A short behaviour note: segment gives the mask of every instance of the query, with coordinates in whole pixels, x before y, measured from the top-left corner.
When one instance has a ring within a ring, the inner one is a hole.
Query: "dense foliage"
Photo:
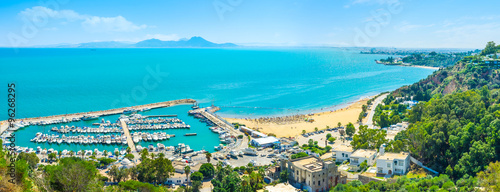
[[[400,88],[393,92],[392,95],[404,97],[408,97],[413,96],[413,100],[422,101],[427,101],[432,98],[433,95],[440,94],[450,94],[454,92],[461,92],[474,89],[479,89],[484,86],[488,86],[489,89],[496,89],[500,88],[500,70],[478,65],[462,61],[453,66],[435,72],[428,77],[414,84]]]
[[[211,182],[214,188],[213,189],[214,192],[230,192],[234,191],[249,192],[258,190],[263,188],[264,169],[260,168],[257,172],[253,171],[253,167],[249,164],[248,174],[240,177],[240,175],[229,166],[224,166],[220,161],[216,167],[215,175]]]
[[[315,141],[311,139],[309,139],[308,142],[308,144],[303,144],[301,147],[301,149],[306,150],[310,150],[310,151],[319,155],[322,155],[330,151],[332,147],[327,145],[327,146],[323,148],[318,145],[318,141]]]
[[[404,142],[413,156],[420,160],[433,169],[439,172],[449,174],[452,178],[457,179],[467,175],[474,176],[478,172],[483,170],[485,166],[492,161],[500,160],[500,114],[499,95],[497,90],[491,91],[485,86],[484,89],[452,94],[442,97],[438,96],[425,103],[418,104],[409,113],[410,118],[413,122],[408,129],[399,133],[395,139]]]
[[[44,167],[45,176],[49,184],[47,188],[58,191],[95,191],[102,186],[97,175],[97,170],[92,163],[81,159],[76,157],[61,158],[58,165],[49,165]]]
[[[137,165],[136,170],[132,173],[138,180],[142,182],[153,183],[165,183],[167,180],[175,170],[172,163],[169,159],[165,158],[163,153],[160,153],[155,159],[153,153],[149,154],[146,149],[141,152],[141,164]]]
[[[361,192],[384,191],[406,191],[410,192],[433,191],[445,192],[452,191],[459,191],[463,192],[474,191],[475,184],[475,180],[473,178],[459,181],[455,183],[454,181],[450,179],[447,175],[440,175],[439,177],[435,177],[415,178],[411,179],[404,176],[397,179],[391,180],[391,182],[371,182],[364,185],[358,180],[350,182],[346,184],[340,184],[330,190],[330,191],[335,192]]]

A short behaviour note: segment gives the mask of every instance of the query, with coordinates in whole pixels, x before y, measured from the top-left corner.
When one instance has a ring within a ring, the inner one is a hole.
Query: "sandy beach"
[[[437,67],[424,66],[420,65],[408,65],[410,66],[404,65],[400,65],[400,66],[415,67],[420,68],[431,69],[438,70],[441,68]]]
[[[341,122],[343,126],[350,122],[355,123],[357,120],[359,115],[362,110],[362,105],[366,103],[371,97],[357,101],[351,104],[347,107],[333,111],[329,111],[325,112],[315,113],[311,115],[306,115],[306,117],[314,119],[314,122],[309,122],[303,121],[284,123],[276,123],[272,122],[260,123],[254,120],[246,119],[228,118],[224,118],[229,122],[233,123],[237,122],[245,125],[248,127],[266,134],[273,133],[278,137],[295,137],[298,135],[302,134],[302,130],[305,130],[306,132],[310,132],[314,131],[316,126],[319,130],[327,128],[327,126],[332,127],[337,127],[338,122]]]

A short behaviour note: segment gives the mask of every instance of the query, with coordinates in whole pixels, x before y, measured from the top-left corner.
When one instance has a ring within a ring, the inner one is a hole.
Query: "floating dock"
[[[196,136],[198,134],[196,133],[186,133],[185,136]]]

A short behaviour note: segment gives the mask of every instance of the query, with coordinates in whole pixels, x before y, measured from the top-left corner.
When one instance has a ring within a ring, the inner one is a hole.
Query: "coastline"
[[[396,66],[411,67],[421,68],[428,69],[438,70],[441,68],[437,67],[426,66],[420,65],[413,65],[409,64],[411,65],[405,64],[387,64],[382,62],[376,61],[377,64],[382,64],[386,66]]]
[[[234,123],[244,124],[246,127],[254,129],[266,134],[272,133],[279,137],[295,137],[302,134],[302,130],[309,132],[315,131],[316,126],[319,130],[327,128],[326,126],[332,127],[337,127],[337,123],[341,122],[343,126],[350,122],[357,125],[357,120],[362,110],[362,105],[366,104],[369,99],[374,97],[375,95],[363,98],[351,103],[347,103],[348,106],[335,110],[314,113],[307,115],[303,115],[307,118],[314,119],[314,122],[306,122],[305,120],[289,122],[259,122],[255,119],[243,118],[224,118],[227,122]],[[285,118],[289,116],[281,116]],[[274,118],[281,118],[279,117],[271,117]]]
[[[413,67],[420,68],[429,69],[438,70],[441,68],[437,67],[424,66],[420,65],[398,65],[400,66]]]

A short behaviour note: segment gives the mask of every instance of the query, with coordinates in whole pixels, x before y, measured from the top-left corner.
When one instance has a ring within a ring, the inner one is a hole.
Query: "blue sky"
[[[0,8],[0,46],[25,46],[106,41],[122,41],[135,42],[152,38],[167,40],[176,40],[193,36],[201,36],[210,41],[220,43],[229,42],[244,45],[295,46],[344,46],[373,47],[377,46],[413,48],[483,48],[487,41],[495,41],[500,43],[500,1],[489,1],[443,0],[439,1],[423,0],[266,0],[201,0],[185,1],[163,0],[134,1],[130,0],[110,0],[106,1],[88,0],[83,1],[69,0],[52,0],[30,1],[1,1]]]

